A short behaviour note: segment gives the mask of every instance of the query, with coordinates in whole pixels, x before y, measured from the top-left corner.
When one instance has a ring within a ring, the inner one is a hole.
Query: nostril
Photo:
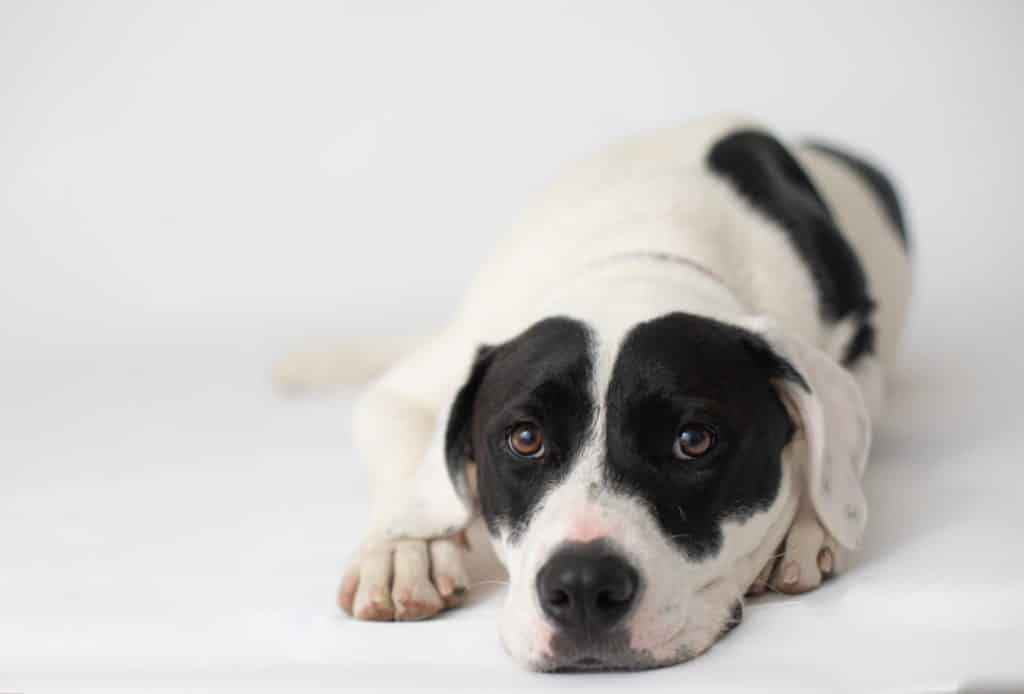
[[[597,591],[594,597],[594,605],[598,610],[608,613],[624,610],[632,603],[636,587],[636,580],[632,572],[624,570],[609,578],[610,583]]]
[[[554,607],[564,607],[569,605],[571,601],[569,594],[566,591],[557,589],[550,592],[547,597],[548,604]]]
[[[604,590],[597,595],[595,603],[599,609],[615,609],[628,602],[629,598],[618,597],[610,590]]]

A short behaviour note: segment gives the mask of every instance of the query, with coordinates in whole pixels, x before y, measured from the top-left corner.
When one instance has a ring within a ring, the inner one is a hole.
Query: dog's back
[[[878,170],[854,156],[818,146],[787,147],[754,124],[737,118],[717,117],[621,141],[567,171],[511,231],[481,271],[458,321],[483,341],[498,342],[537,318],[536,298],[610,258],[639,253],[686,259],[704,267],[728,284],[750,311],[770,315],[792,330],[850,364],[865,350],[875,352],[883,363],[889,360],[899,335],[909,292],[909,267],[903,216],[891,184]],[[794,219],[789,195],[801,195],[807,214]]]

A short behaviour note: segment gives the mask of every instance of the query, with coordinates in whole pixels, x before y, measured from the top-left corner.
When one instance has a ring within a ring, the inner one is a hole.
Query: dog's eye
[[[513,453],[520,457],[534,459],[539,458],[544,455],[545,449],[543,435],[539,427],[531,423],[519,423],[510,429],[508,436],[508,446]]]
[[[700,457],[706,454],[715,444],[715,435],[709,428],[696,424],[688,424],[681,429],[674,445],[673,452],[676,458],[686,460]]]

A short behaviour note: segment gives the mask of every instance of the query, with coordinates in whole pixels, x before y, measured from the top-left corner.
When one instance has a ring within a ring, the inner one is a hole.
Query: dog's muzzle
[[[536,586],[538,601],[545,615],[558,630],[555,640],[557,658],[563,666],[589,668],[613,665],[604,658],[613,643],[621,642],[624,632],[623,623],[637,601],[641,586],[638,571],[605,541],[596,541],[587,543],[568,543],[555,552],[537,574]]]

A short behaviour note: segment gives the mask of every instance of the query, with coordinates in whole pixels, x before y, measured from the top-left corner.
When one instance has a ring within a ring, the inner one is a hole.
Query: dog
[[[462,532],[480,517],[510,578],[499,631],[508,654],[528,668],[541,671],[650,668],[682,662],[702,653],[740,621],[744,596],[768,589],[795,595],[842,571],[863,535],[868,512],[861,482],[908,301],[910,274],[907,231],[895,188],[881,171],[854,154],[823,144],[786,144],[762,126],[741,118],[719,116],[621,141],[565,173],[520,220],[481,269],[455,319],[431,340],[359,356],[371,362],[410,350],[375,380],[358,403],[353,431],[371,478],[371,517],[367,537],[343,577],[338,604],[355,619],[397,621],[427,618],[460,603],[469,585]],[[338,378],[352,351],[286,361],[278,380],[294,387]]]

